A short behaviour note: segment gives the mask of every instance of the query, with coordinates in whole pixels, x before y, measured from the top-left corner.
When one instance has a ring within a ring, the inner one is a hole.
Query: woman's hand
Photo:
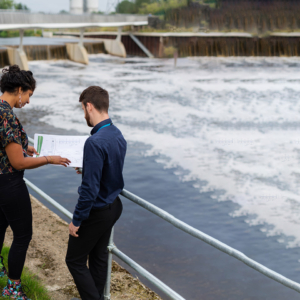
[[[35,153],[35,155],[39,155],[39,154],[33,146],[28,146],[27,152],[27,156],[28,155],[32,157]]]
[[[61,156],[47,156],[47,159],[49,163],[57,165],[62,165],[66,167],[72,162],[70,160],[66,158],[62,158]]]

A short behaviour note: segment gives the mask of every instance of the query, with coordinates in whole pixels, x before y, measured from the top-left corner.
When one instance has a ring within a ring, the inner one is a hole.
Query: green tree
[[[14,4],[15,9],[20,10],[29,10],[27,6],[22,4],[23,3],[20,3],[16,4],[18,3]]]
[[[0,9],[12,9],[14,5],[14,1],[12,0],[0,0]]]
[[[117,13],[132,14],[136,13],[136,8],[134,3],[130,1],[126,0],[121,1],[123,2],[118,3],[118,5],[116,7],[116,11]]]

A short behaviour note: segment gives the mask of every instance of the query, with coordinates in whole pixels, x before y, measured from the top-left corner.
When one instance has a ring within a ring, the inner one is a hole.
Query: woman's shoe
[[[7,276],[7,271],[4,265],[3,261],[3,257],[1,255],[0,258],[0,278],[6,276]]]
[[[24,286],[21,285],[21,281],[12,281],[9,279],[8,278],[7,286],[3,289],[2,296],[2,297],[10,299],[21,300],[32,300],[28,298],[23,290]]]

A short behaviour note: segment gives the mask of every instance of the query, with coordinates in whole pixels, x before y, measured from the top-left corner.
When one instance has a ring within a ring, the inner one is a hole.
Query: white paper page
[[[84,146],[86,139],[90,136],[70,136],[54,135],[38,134],[34,134],[34,148],[41,154],[38,156],[51,156],[58,155],[62,157],[67,158],[71,161],[69,167],[82,167],[83,163],[83,152]]]

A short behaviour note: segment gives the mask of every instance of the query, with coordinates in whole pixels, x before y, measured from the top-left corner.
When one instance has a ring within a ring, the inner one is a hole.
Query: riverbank
[[[58,216],[42,204],[35,198],[31,196],[32,207],[33,211],[33,238],[30,244],[25,265],[27,266],[30,271],[37,275],[37,276],[46,287],[50,293],[52,300],[68,300],[74,297],[79,297],[76,287],[64,261],[67,248],[68,236],[68,224]],[[138,279],[133,277],[130,273],[120,266],[115,262],[113,262],[113,267],[111,287],[112,300],[126,299],[131,300],[144,300],[149,299],[153,300],[160,299],[155,293],[143,285]],[[12,241],[12,231],[8,229],[5,241],[5,245],[10,245]]]

